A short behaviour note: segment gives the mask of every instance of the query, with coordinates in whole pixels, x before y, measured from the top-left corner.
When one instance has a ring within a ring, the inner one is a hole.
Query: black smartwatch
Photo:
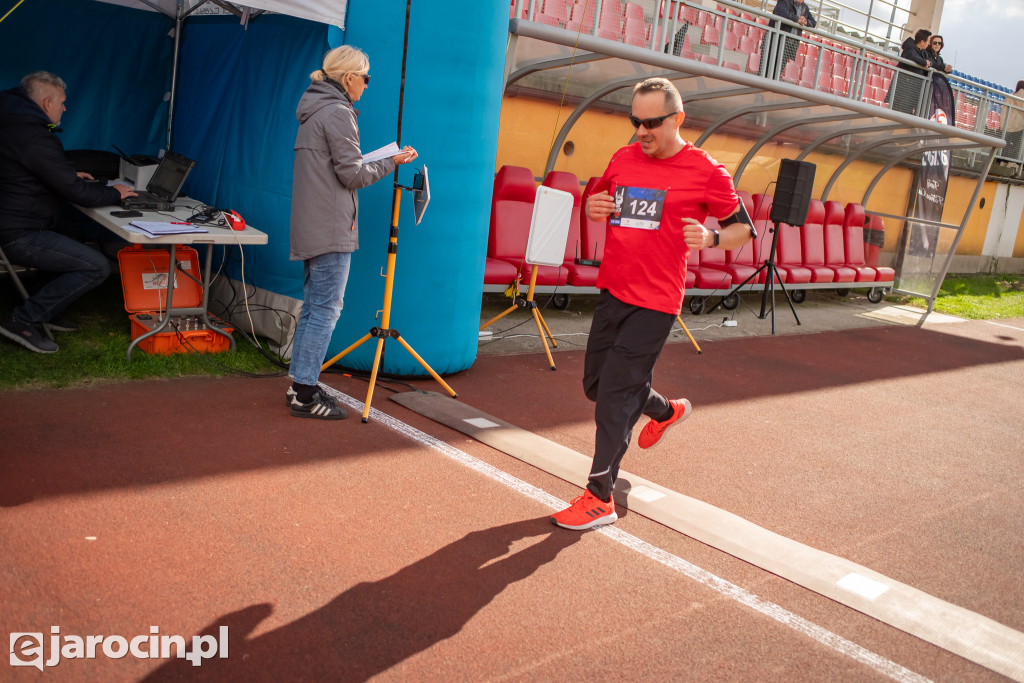
[[[711,231],[714,237],[713,239],[713,243],[712,247],[716,249],[719,245],[720,239],[720,234],[718,230],[712,229]]]

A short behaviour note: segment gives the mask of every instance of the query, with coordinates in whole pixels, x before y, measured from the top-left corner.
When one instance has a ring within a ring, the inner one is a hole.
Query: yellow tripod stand
[[[534,299],[534,293],[537,276],[537,265],[532,265],[529,288],[525,299],[515,298],[514,303],[504,311],[481,325],[480,331],[521,307],[530,309],[535,321],[551,370],[557,370],[548,343],[549,339],[552,347],[557,348],[557,344],[541,313]],[[682,320],[680,316],[676,316],[677,321],[693,346],[698,354],[702,354],[702,350]]]
[[[393,206],[393,211],[387,258],[385,290],[381,322],[381,327],[374,327],[359,340],[322,365],[321,371],[325,370],[346,355],[374,337],[378,339],[362,419],[363,424],[368,422],[371,401],[386,339],[391,338],[396,339],[413,357],[453,398],[458,395],[444,381],[400,335],[397,329],[389,328],[397,252],[398,220],[402,189],[410,189],[396,185]]]
[[[530,309],[535,321],[551,370],[557,370],[548,345],[548,339],[556,349],[557,345],[534,299],[534,294],[538,269],[535,263],[531,268],[530,281],[526,299],[515,297],[513,305],[481,326],[480,331],[521,307]]]
[[[682,329],[685,333],[696,350],[699,355],[703,353],[697,342],[688,329],[683,321],[680,316],[677,315],[676,318]]]

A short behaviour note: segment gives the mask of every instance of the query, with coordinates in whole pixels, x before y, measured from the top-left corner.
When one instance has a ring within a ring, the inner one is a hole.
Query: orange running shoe
[[[692,411],[691,403],[686,399],[671,400],[670,404],[673,408],[673,414],[668,420],[661,422],[650,420],[643,428],[638,438],[638,444],[640,448],[646,449],[656,444],[660,439],[668,427],[689,416]]]
[[[617,518],[614,502],[606,503],[593,495],[590,491],[586,490],[584,494],[573,499],[570,507],[549,517],[553,524],[569,529],[582,530],[615,522]]]

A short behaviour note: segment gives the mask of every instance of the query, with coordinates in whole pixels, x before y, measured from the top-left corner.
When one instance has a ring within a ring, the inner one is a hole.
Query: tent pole
[[[183,23],[182,18],[182,8],[183,0],[178,0],[175,19],[175,28],[171,86],[169,104],[167,129],[166,144],[166,150],[171,150],[172,146],[172,134],[177,81],[178,74],[181,31]]]

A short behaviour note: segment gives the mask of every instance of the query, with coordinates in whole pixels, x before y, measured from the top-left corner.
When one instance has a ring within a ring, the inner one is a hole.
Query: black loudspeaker
[[[770,214],[771,221],[775,223],[784,223],[795,226],[802,226],[806,221],[813,185],[816,166],[813,163],[782,159]]]

